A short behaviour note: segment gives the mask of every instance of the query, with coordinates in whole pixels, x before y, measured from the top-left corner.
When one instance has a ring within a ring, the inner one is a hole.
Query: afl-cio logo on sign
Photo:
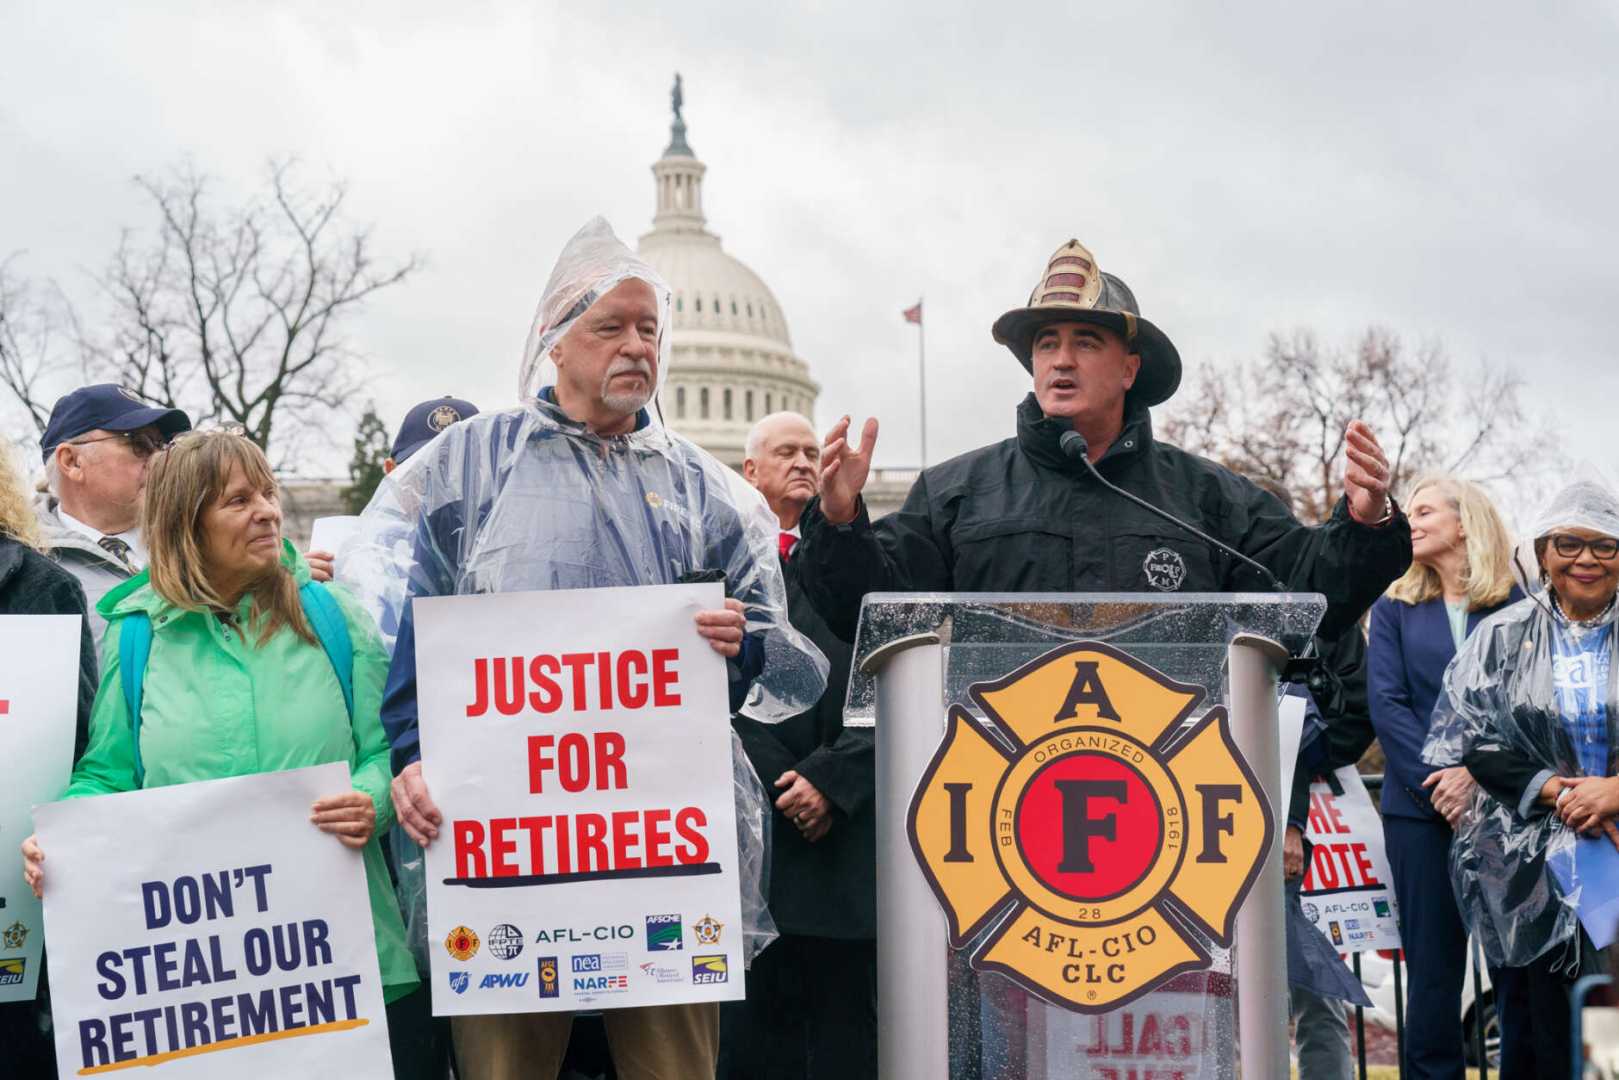
[[[1188,725],[1206,691],[1180,683],[1106,645],[1084,642],[1060,647],[999,680],[968,688],[988,720],[982,725],[960,706],[951,707],[945,739],[925,772],[910,805],[908,824],[913,851],[947,914],[952,947],[961,948],[992,927],[970,957],[973,968],[1001,973],[1042,997],[1080,1013],[1107,1011],[1153,989],[1178,973],[1205,968],[1211,960],[1203,939],[1229,947],[1237,908],[1257,876],[1275,829],[1267,799],[1232,742],[1225,710],[1216,706]]]

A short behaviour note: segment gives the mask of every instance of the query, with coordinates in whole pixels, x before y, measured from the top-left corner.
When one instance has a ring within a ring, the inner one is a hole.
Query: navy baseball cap
[[[42,439],[42,456],[47,459],[57,446],[97,429],[113,432],[126,432],[154,425],[166,438],[187,430],[193,425],[183,410],[154,406],[129,389],[115,384],[94,384],[77,389],[61,397],[54,405]]]
[[[403,462],[442,431],[457,422],[477,415],[479,411],[475,405],[462,399],[446,396],[420,403],[410,409],[401,424],[393,444],[391,455],[396,465]]]

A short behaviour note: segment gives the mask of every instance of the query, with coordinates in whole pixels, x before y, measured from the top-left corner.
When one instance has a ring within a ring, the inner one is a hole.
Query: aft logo
[[[529,977],[528,972],[511,972],[509,973],[491,973],[484,976],[479,986],[479,990],[521,988],[525,986]]]
[[[683,929],[682,918],[678,913],[668,915],[650,915],[645,917],[646,937],[646,948],[648,952],[665,951],[679,951],[683,949]]]
[[[26,957],[0,959],[0,986],[21,985],[24,980],[26,965]]]
[[[692,981],[694,985],[713,985],[728,983],[728,958],[724,955],[698,955],[692,957]]]
[[[698,944],[711,947],[719,945],[721,940],[723,925],[710,915],[706,915],[694,924],[694,935]]]
[[[911,800],[907,823],[912,850],[947,916],[951,946],[967,949],[974,969],[1002,974],[1032,992],[1076,1012],[1104,1013],[1153,990],[1178,973],[1208,968],[1211,956],[1204,939],[1229,948],[1237,910],[1255,878],[1275,832],[1269,802],[1234,747],[1223,707],[1197,713],[1207,694],[1202,687],[1182,684],[1104,643],[1076,642],[1056,649],[997,680],[971,685],[967,692],[987,718],[981,723],[962,705],[951,706],[946,734]]]
[[[470,984],[470,976],[468,972],[462,971],[448,972],[448,983],[452,990],[458,995],[464,994]]]
[[[498,924],[490,930],[486,943],[491,954],[501,960],[513,960],[522,953],[524,946],[524,938],[521,930],[511,924]]]
[[[544,956],[537,959],[538,982],[538,989],[539,997],[543,999],[553,999],[558,997],[560,989],[558,962],[558,958],[554,956]]]

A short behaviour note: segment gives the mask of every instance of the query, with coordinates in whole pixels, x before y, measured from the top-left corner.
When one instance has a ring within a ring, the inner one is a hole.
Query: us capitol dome
[[[734,468],[741,467],[747,433],[755,421],[775,411],[796,411],[814,423],[814,407],[821,386],[810,376],[808,364],[794,353],[786,319],[774,294],[757,274],[722,248],[720,237],[708,230],[702,202],[702,182],[706,169],[688,144],[681,109],[681,85],[677,74],[672,100],[674,111],[670,143],[652,169],[656,187],[656,210],[651,231],[638,238],[638,253],[667,281],[672,291],[672,360],[660,401],[664,422]]]

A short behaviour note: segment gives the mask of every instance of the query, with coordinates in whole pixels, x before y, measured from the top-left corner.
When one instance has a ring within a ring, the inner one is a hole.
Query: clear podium
[[[1281,859],[1286,793],[1279,790],[1278,680],[1288,657],[1304,649],[1327,607],[1319,594],[1162,594],[873,594],[863,604],[845,716],[847,726],[874,726],[877,750],[877,871],[880,1073],[884,1080],[1042,1080],[1096,1077],[1287,1078],[1288,1010]]]

